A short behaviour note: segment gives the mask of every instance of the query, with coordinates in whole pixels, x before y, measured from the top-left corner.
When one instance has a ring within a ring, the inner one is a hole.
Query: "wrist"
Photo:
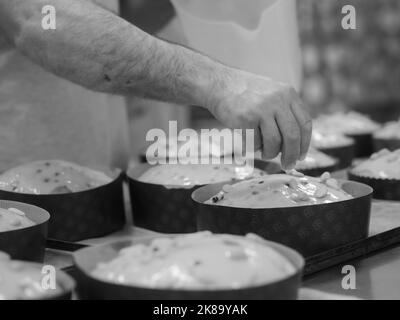
[[[235,70],[211,59],[202,55],[200,64],[196,66],[195,70],[193,70],[193,77],[194,83],[192,92],[197,105],[205,108],[212,112],[220,103],[226,97],[233,91],[232,84],[234,84]]]
[[[174,46],[174,56],[179,58],[180,62],[177,68],[178,80],[176,84],[176,90],[182,94],[180,98],[184,104],[200,106],[206,108],[212,112],[221,102],[235,92],[238,92],[238,88],[242,82],[240,74],[242,71],[226,66],[206,56],[180,46]]]
[[[216,76],[210,81],[210,85],[207,103],[205,106],[214,114],[215,109],[225,100],[240,96],[247,90],[248,85],[247,81],[248,73],[245,71],[221,65],[221,67],[218,72],[212,73]]]
[[[234,90],[232,86],[235,82],[235,74],[234,69],[232,69],[223,65],[219,65],[219,68],[214,71],[210,73],[210,80],[208,84],[209,85],[207,95],[206,94],[207,99],[205,102],[205,106],[210,112],[214,113],[216,107],[227,97],[231,95]]]

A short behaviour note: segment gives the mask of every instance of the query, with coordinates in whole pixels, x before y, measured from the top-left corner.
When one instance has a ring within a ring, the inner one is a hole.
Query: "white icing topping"
[[[35,161],[9,170],[0,175],[0,189],[14,192],[34,194],[41,194],[64,193],[77,192],[85,190],[92,189],[111,182],[113,180],[103,173],[71,163],[59,160]]]
[[[353,139],[350,138],[343,135],[339,133],[334,133],[319,131],[320,130],[313,129],[311,141],[311,146],[315,148],[324,149],[346,146],[350,145],[354,143]]]
[[[351,112],[345,113],[338,112],[338,113],[327,115],[322,115],[314,120],[314,128],[321,132],[333,133],[348,134],[358,134],[371,133],[379,129],[380,126],[369,118],[361,114],[355,112]]]
[[[154,239],[150,245],[139,244],[122,249],[117,257],[109,262],[99,264],[92,274],[96,277],[107,281],[143,287],[177,289],[177,288],[210,290],[215,289],[233,289],[265,284],[279,280],[293,274],[296,270],[289,260],[270,247],[262,240],[256,236],[241,237],[228,235],[214,235],[208,232],[202,232],[169,238]]]
[[[222,165],[199,165],[189,164],[185,165],[181,164],[168,164],[166,165],[160,165],[152,167],[139,177],[140,181],[154,184],[178,186],[190,186],[229,181],[233,179],[239,179],[239,180],[251,177],[265,175],[264,171],[248,166]]]
[[[54,289],[45,289],[42,285],[43,274],[41,272],[41,268],[37,267],[18,261],[12,261],[7,254],[0,252],[0,300],[38,299],[45,298],[51,295],[55,295],[61,293],[61,289],[57,287]]]
[[[400,120],[396,122],[395,121],[386,123],[381,129],[377,131],[374,135],[376,138],[385,139],[400,139]]]
[[[307,154],[305,159],[296,163],[295,169],[298,170],[304,170],[308,169],[317,168],[329,167],[335,165],[336,161],[334,158],[328,155],[313,148],[310,148]],[[272,161],[276,162],[280,164],[281,162],[281,156],[279,155],[278,157],[272,160]]]
[[[232,185],[227,188],[223,188],[223,193],[213,197],[204,203],[226,206],[244,208],[270,208],[289,207],[330,203],[350,199],[353,197],[344,191],[336,180],[330,177],[329,173],[324,173],[319,179],[305,176],[302,177],[290,175],[280,174],[266,176],[243,181]]]
[[[358,175],[363,176],[375,178],[390,179],[400,179],[400,149],[392,152],[386,149],[384,149],[372,155],[371,155],[370,159],[356,166],[352,171],[354,173]]]
[[[0,232],[2,232],[14,230],[29,227],[35,225],[35,223],[25,216],[25,213],[15,208],[3,209],[0,208]]]

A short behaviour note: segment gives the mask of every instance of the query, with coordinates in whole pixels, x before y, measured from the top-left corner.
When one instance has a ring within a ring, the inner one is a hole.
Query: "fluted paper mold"
[[[374,147],[374,151],[377,152],[383,149],[387,149],[391,151],[396,151],[394,150],[400,149],[400,139],[386,139],[378,138],[374,137],[373,142]]]
[[[367,133],[363,134],[345,134],[355,140],[355,152],[354,154],[356,158],[361,158],[368,157],[374,152],[373,143],[373,134],[371,133]]]
[[[223,290],[196,290],[174,289],[162,289],[138,287],[113,283],[102,280],[92,276],[92,272],[100,262],[107,262],[115,258],[121,249],[131,245],[141,243],[148,244],[152,239],[148,239],[120,241],[110,244],[86,248],[74,253],[74,263],[77,270],[78,288],[79,297],[83,299],[106,299],[151,300],[237,300],[296,299],[302,276],[304,265],[304,260],[298,253],[291,249],[275,243],[267,242],[266,243],[287,258],[292,263],[296,270],[295,274],[283,279],[268,284],[239,289]]]
[[[68,241],[77,241],[90,238],[103,236],[116,231],[122,229],[125,223],[125,219],[123,193],[123,189],[124,174],[118,171],[113,181],[105,185],[92,189],[79,192],[60,194],[41,194],[39,195],[18,193],[0,190],[0,199],[12,200],[31,204],[47,210],[51,214],[51,219],[49,225],[49,237],[59,240]]]
[[[386,200],[391,200],[400,201],[400,179],[391,179],[377,178],[359,175],[351,170],[349,173],[349,180],[356,181],[368,185],[373,188],[373,198],[377,199]]]
[[[127,175],[129,187],[134,225],[144,228],[163,233],[188,233],[197,231],[195,208],[196,209],[191,197],[192,192],[202,185],[192,186],[188,188],[177,186],[168,187],[163,185],[147,183],[137,179],[152,166],[148,164],[140,164],[129,171]],[[255,167],[270,173],[276,173],[281,170],[276,164],[266,163],[262,161],[255,161]]]
[[[355,158],[355,145],[356,144],[352,143],[348,145],[329,148],[318,148],[320,151],[337,159],[338,159],[339,162],[336,169],[338,170],[347,168],[351,166],[354,158]]]
[[[0,250],[10,255],[12,259],[39,262],[43,262],[48,228],[48,224],[50,216],[48,212],[38,207],[31,205],[14,201],[0,200],[0,207],[4,209],[13,208],[19,209],[25,213],[27,217],[35,223],[35,225],[25,228],[2,232],[0,232]]]

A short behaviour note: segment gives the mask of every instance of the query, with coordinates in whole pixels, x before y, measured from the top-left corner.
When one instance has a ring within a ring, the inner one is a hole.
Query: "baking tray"
[[[380,201],[374,200],[372,204],[370,230],[368,237],[364,239],[346,244],[336,248],[316,254],[307,258],[304,273],[305,276],[311,275],[328,268],[345,263],[349,261],[371,255],[400,244],[400,202],[392,201]],[[48,240],[47,247],[60,252],[64,255],[69,255],[73,252],[86,246],[85,244],[52,240]],[[141,229],[133,229],[133,233],[128,235],[135,238],[135,233],[138,237],[153,236],[158,236],[155,233]],[[62,268],[73,277],[76,271],[72,264],[72,258],[70,264],[66,265]],[[109,242],[109,238],[105,238],[100,242],[96,242],[96,244]],[[126,238],[127,234],[122,237]]]
[[[400,244],[400,227],[396,228],[365,239],[350,243],[340,247],[314,255],[306,259],[306,263],[303,275],[308,276],[329,268],[338,265],[360,258],[370,255]],[[73,277],[76,277],[77,271],[72,264],[63,268],[62,269]],[[79,249],[72,244],[68,252],[71,253]],[[58,247],[54,242],[51,246],[54,249]],[[61,247],[65,248],[64,243]]]
[[[368,238],[354,242],[307,258],[304,273],[305,277],[318,272],[354,259],[363,257],[390,247],[400,244],[400,227],[396,228]]]

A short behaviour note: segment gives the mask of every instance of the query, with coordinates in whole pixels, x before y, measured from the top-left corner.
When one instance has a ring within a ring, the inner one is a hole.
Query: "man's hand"
[[[224,90],[217,86],[211,95],[208,106],[213,115],[224,124],[232,128],[250,128],[255,130],[255,149],[263,149],[263,157],[267,159],[275,158],[282,150],[282,165],[284,169],[293,169],[297,160],[305,158],[310,143],[312,127],[312,122],[296,91],[288,85],[276,82],[270,79],[245,72],[231,69],[230,76],[225,77]]]

